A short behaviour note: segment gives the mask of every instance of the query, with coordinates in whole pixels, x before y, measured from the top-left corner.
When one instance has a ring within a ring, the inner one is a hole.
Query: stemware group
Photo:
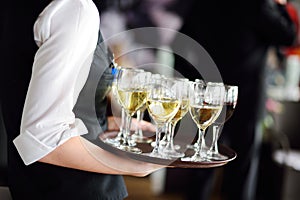
[[[215,82],[205,82],[198,79],[193,81],[183,78],[166,77],[162,75],[152,74],[142,69],[119,67],[115,76],[115,80],[113,83],[113,93],[122,109],[122,121],[119,132],[115,138],[107,138],[106,142],[122,150],[143,155],[148,156],[166,159],[180,159],[181,161],[202,162],[206,162],[229,159],[226,155],[222,155],[218,150],[218,139],[224,124],[232,115],[237,103],[238,87]],[[184,145],[175,144],[174,139],[176,124],[189,112],[192,119],[198,128],[197,142],[192,145],[188,144]],[[144,135],[138,125],[135,131],[130,130],[132,117],[136,116],[138,124],[146,111],[149,115],[156,128],[155,137],[154,141]],[[205,142],[206,129],[212,125],[213,130],[213,138],[210,146],[208,147]],[[143,150],[137,147],[137,143],[149,143],[151,140],[153,148],[151,152],[143,152]],[[193,155],[186,156],[185,152],[189,147],[194,151]]]

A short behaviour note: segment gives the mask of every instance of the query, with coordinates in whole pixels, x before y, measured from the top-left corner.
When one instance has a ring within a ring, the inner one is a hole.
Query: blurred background
[[[261,21],[269,16],[277,17],[282,26],[294,27],[295,32],[283,33],[270,29],[268,25],[256,26],[254,32],[266,32],[266,28],[273,36],[287,34],[294,34],[293,42],[268,42],[264,47],[264,52],[254,49],[253,44],[261,42],[263,37],[257,38],[248,31],[249,26],[255,26],[254,18],[258,18],[258,12],[261,8],[253,4],[244,4],[246,1],[218,2],[213,2],[169,0],[103,0],[94,2],[101,8],[101,30],[105,39],[134,28],[151,27],[166,28],[182,32],[198,42],[206,49],[218,66],[225,82],[240,85],[240,73],[250,76],[247,84],[252,86],[256,84],[258,75],[262,84],[257,85],[257,89],[253,96],[259,100],[255,114],[254,134],[250,137],[251,143],[248,148],[249,154],[237,151],[238,157],[249,156],[247,163],[237,163],[244,168],[243,164],[247,165],[247,173],[232,180],[232,186],[225,167],[230,168],[234,160],[226,166],[213,169],[178,169],[168,168],[160,170],[144,178],[124,177],[128,188],[129,195],[128,200],[142,199],[147,200],[187,200],[191,199],[218,200],[252,199],[257,200],[269,199],[288,200],[299,199],[300,192],[297,187],[300,182],[300,131],[298,121],[300,117],[300,55],[299,18],[300,0],[282,1],[272,1],[272,5],[278,6],[281,13],[290,19],[290,26],[281,17],[271,10],[268,14],[262,14]],[[188,63],[184,63],[169,51],[158,49],[145,49],[132,52],[123,55],[124,49],[141,46],[141,38],[130,37],[120,40],[114,40],[109,46],[114,53],[117,63],[122,66],[143,67],[153,72],[173,76],[179,73],[191,79],[200,78],[202,76],[193,73]],[[7,198],[8,188],[4,186],[7,184],[6,161],[7,163],[5,126],[0,118],[0,152],[1,156],[0,181],[0,199]],[[249,62],[254,62],[254,56],[265,54],[264,62],[257,63],[259,69],[239,71],[239,59]],[[178,132],[186,134],[196,134],[197,128],[187,114],[181,121]],[[156,35],[163,49],[173,49],[174,35],[158,35]],[[236,150],[240,149],[229,139],[230,135],[221,135],[220,142],[226,144]],[[145,62],[163,65],[169,67],[157,67],[145,66]],[[242,194],[233,198],[226,192],[230,190]],[[240,38],[250,38],[248,42],[242,43]],[[242,188],[236,188],[234,184],[240,184]],[[275,21],[268,21],[276,27]],[[245,102],[246,106],[252,100],[249,96],[249,102]],[[235,182],[237,178],[242,179],[241,182]],[[258,51],[256,55],[248,52]],[[231,68],[225,68],[230,62]],[[235,127],[234,121],[229,126]],[[238,175],[239,168],[234,168]],[[238,133],[243,137],[244,132]],[[246,56],[252,57],[250,61]],[[222,53],[224,57],[218,56]],[[268,38],[272,37],[263,35]]]

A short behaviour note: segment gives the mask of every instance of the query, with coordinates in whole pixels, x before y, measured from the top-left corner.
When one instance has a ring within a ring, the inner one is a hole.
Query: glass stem
[[[158,124],[156,126],[156,133],[155,146],[152,152],[156,154],[158,154],[159,150],[159,144],[161,136],[161,135],[164,125]]]
[[[203,129],[203,130],[199,128],[198,130],[198,134],[199,134],[197,143],[196,147],[195,154],[194,156],[198,156],[201,157],[201,153],[205,143],[204,132],[205,134],[205,129]]]
[[[210,152],[214,154],[218,154],[219,153],[218,148],[218,143],[219,133],[222,126],[221,124],[217,124],[213,126],[213,138],[210,150]]]
[[[174,137],[175,129],[177,122],[172,123],[171,121],[169,124],[169,131],[168,142],[166,148],[172,150],[174,150]]]
[[[125,124],[125,131],[123,135],[124,135],[124,141],[123,145],[127,146],[131,146],[130,143],[130,135],[131,119],[132,119],[130,115],[128,113],[124,112],[125,114],[125,118],[124,116],[125,122],[124,120]]]
[[[196,143],[195,142],[196,146],[201,146],[202,148],[205,147],[206,143],[205,145],[205,138],[204,140],[205,132],[204,130],[201,131],[200,127],[198,130],[198,136],[199,134],[198,139]]]
[[[124,136],[124,132],[126,129],[125,125],[126,123],[125,124],[126,117],[126,113],[124,108],[121,108],[121,119],[120,130],[118,134],[119,139],[120,138],[123,138]]]
[[[139,128],[139,124],[143,118],[144,114],[144,112],[140,110],[138,110],[137,113],[137,124],[135,133],[139,136],[143,136],[142,130]]]
[[[173,125],[172,127],[172,122],[169,122],[168,125],[168,132],[166,133],[167,135],[167,139],[168,145],[170,143],[172,136],[172,129]]]
[[[161,140],[163,143],[164,146],[169,140],[170,128],[170,122],[167,123],[166,122],[163,128],[162,132],[164,132],[164,136]]]

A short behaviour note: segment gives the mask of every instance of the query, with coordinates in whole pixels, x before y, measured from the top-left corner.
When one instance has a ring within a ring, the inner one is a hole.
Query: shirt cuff
[[[62,133],[63,137],[61,137],[60,141],[57,141],[57,145],[55,146],[50,146],[46,144],[46,143],[39,140],[32,134],[28,131],[26,131],[22,133],[13,140],[13,142],[16,147],[18,152],[22,159],[26,166],[27,165],[32,164],[45,156],[55,149],[58,146],[62,144],[72,137],[77,136],[83,135],[88,133],[88,131],[86,127],[83,122],[79,119],[75,119],[75,127],[72,128],[67,130]]]

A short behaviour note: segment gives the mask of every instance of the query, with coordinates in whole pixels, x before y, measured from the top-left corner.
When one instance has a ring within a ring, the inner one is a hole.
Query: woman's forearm
[[[77,136],[70,139],[58,147],[53,151],[38,161],[59,166],[71,168],[91,172],[107,174],[124,175],[141,176],[145,176],[151,173],[156,170],[164,167],[164,166],[147,163],[134,160],[127,158],[123,158],[106,151],[99,147],[91,143],[85,139],[79,136]]]

